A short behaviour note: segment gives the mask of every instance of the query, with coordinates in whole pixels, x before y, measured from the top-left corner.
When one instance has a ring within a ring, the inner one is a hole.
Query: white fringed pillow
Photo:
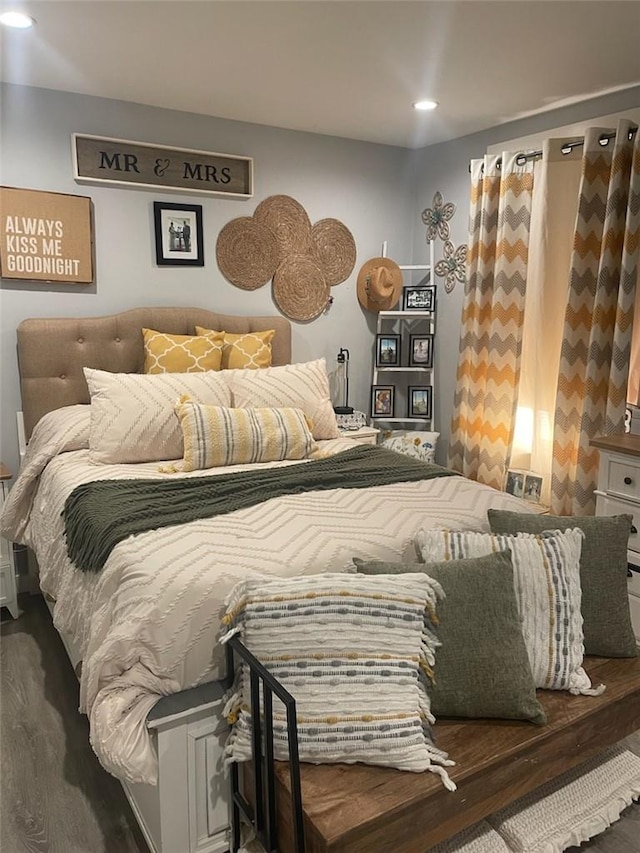
[[[219,372],[209,371],[193,373],[134,374],[116,373],[84,368],[91,399],[89,449],[91,462],[109,464],[172,460],[183,457],[182,431],[174,407],[185,394],[195,402],[229,407],[231,398],[228,386]]]
[[[415,537],[416,548],[426,563],[483,556],[498,551],[510,550],[513,564],[515,590],[524,638],[535,683],[538,688],[568,690],[574,694],[601,692],[591,690],[591,681],[582,666],[584,653],[581,607],[580,558],[583,535],[582,530],[554,531],[539,535],[529,534],[505,535],[468,531],[423,529]]]
[[[230,630],[221,641],[240,631],[242,642],[296,699],[300,760],[314,763],[359,762],[419,772],[429,770],[440,775],[448,788],[455,789],[443,766],[453,763],[432,743],[429,724],[434,722],[425,683],[433,671],[437,641],[430,628],[438,598],[443,594],[438,583],[423,573],[371,576],[346,574],[324,574],[286,579],[241,581],[232,591],[223,623]],[[242,666],[224,712],[234,725],[225,750],[230,761],[248,760],[251,756],[250,682],[247,668]],[[274,696],[274,738],[276,759],[287,760],[286,716],[283,705]]]
[[[301,409],[308,417],[313,436],[316,440],[338,438],[340,434],[330,398],[329,381],[324,358],[313,361],[254,370],[249,368],[224,371],[223,375],[228,382],[233,396],[233,405],[239,408],[288,407]]]
[[[273,408],[242,409],[211,406],[185,401],[179,404],[176,409],[183,433],[184,453],[182,470],[191,471],[235,464],[259,463],[286,460],[301,460],[309,457],[316,445],[303,413],[299,409],[285,408],[281,409]]]

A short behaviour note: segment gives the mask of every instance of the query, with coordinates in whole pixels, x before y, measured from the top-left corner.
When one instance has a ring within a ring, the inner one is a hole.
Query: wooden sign
[[[155,145],[116,139],[109,139],[88,135],[72,134],[74,172],[76,181],[150,188],[160,188],[201,194],[206,193],[250,198],[253,194],[253,159],[246,157]]]
[[[3,278],[10,279],[87,284],[94,281],[91,201],[89,197],[0,186],[0,273]]]

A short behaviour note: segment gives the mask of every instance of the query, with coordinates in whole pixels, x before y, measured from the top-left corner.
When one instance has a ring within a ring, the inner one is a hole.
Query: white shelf
[[[414,372],[427,372],[433,370],[433,367],[411,366],[397,366],[387,367],[379,366],[375,369],[379,372],[399,372],[403,373]]]
[[[388,310],[378,312],[378,317],[389,318],[408,318],[419,319],[430,318],[435,315],[435,311],[402,310]]]
[[[373,423],[381,421],[387,423],[406,423],[413,422],[426,423],[431,422],[432,418],[422,417],[392,417],[388,418],[382,417],[376,417],[371,419]]]

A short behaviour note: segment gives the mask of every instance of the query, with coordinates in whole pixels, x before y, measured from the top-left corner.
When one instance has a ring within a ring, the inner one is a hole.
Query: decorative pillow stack
[[[444,600],[438,602],[436,634],[441,645],[438,649],[433,684],[428,687],[433,713],[439,717],[525,719],[541,725],[546,722],[545,712],[536,697],[536,690],[522,633],[514,587],[514,576],[510,551],[503,551],[476,558],[414,565],[373,561],[367,562],[353,558],[358,572],[369,574],[397,574],[422,571],[439,582],[445,594]]]
[[[223,333],[213,333],[205,337],[168,334],[149,329],[142,328],[145,359],[142,371],[146,374],[175,373],[187,373],[221,369],[223,353]]]
[[[193,373],[171,373],[151,375],[113,373],[87,368],[83,368],[91,397],[89,450],[91,461],[95,463],[132,463],[178,459],[183,456],[183,441],[180,423],[175,413],[176,404],[185,393],[192,401],[218,406],[231,406],[230,390],[220,373],[212,371]]]
[[[190,471],[228,465],[304,459],[310,456],[316,445],[303,413],[299,409],[287,408],[278,409],[268,408],[241,409],[211,406],[184,400],[175,408],[183,431],[184,453],[182,470]]]
[[[424,681],[433,671],[437,642],[431,629],[437,598],[442,594],[438,583],[423,573],[399,575],[325,574],[287,579],[242,581],[232,591],[223,623],[230,631],[222,641],[240,630],[243,643],[296,699],[300,760],[315,763],[360,762],[419,772],[429,770],[439,774],[448,788],[455,789],[442,766],[453,763],[432,742],[429,724],[434,722]],[[228,701],[225,711],[234,725],[226,748],[229,761],[248,760],[251,756],[250,684],[247,668],[242,666],[236,692]],[[287,759],[286,717],[281,702],[274,698],[274,750],[277,759]]]
[[[309,420],[312,433],[315,440],[338,438],[340,434],[330,398],[329,381],[324,358],[308,362],[267,368],[259,370],[247,369],[228,371],[224,374],[233,395],[234,406],[241,408],[266,407],[291,407],[301,409]]]
[[[488,509],[490,528],[495,533],[512,535],[520,532],[537,534],[547,530],[581,529],[584,534],[580,560],[581,597],[585,654],[609,657],[632,657],[638,654],[630,613],[627,589],[627,549],[632,521],[632,515],[585,517],[542,516],[492,509]]]
[[[592,690],[589,678],[582,667],[584,651],[582,630],[580,572],[579,564],[583,533],[578,529],[541,535],[521,534],[514,536],[458,531],[424,529],[416,536],[416,545],[425,562],[462,559],[508,549],[513,560],[515,589],[523,634],[536,687],[589,694],[601,692],[603,688]]]
[[[212,337],[217,340],[221,335],[223,340],[222,369],[233,369],[242,368],[259,369],[270,367],[272,363],[272,355],[271,342],[275,334],[275,329],[241,334],[229,333],[225,331],[220,332],[197,326],[195,328],[197,336]]]

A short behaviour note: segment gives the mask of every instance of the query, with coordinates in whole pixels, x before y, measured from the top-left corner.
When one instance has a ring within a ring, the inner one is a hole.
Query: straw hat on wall
[[[376,257],[365,262],[358,273],[357,284],[357,293],[359,301],[364,308],[371,311],[391,310],[398,302],[402,291],[403,283],[402,272],[398,264],[388,258],[382,257]]]

